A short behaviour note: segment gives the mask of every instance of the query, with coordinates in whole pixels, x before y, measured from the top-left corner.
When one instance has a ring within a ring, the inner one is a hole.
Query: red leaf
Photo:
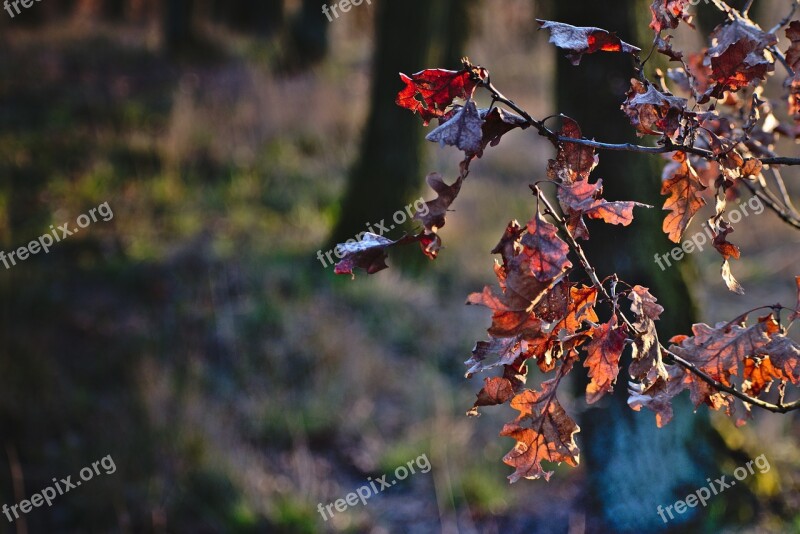
[[[699,177],[689,161],[686,154],[681,152],[676,152],[673,156],[674,161],[667,164],[663,172],[662,195],[670,195],[662,209],[672,211],[664,218],[663,229],[671,241],[678,243],[693,217],[706,202],[701,193],[706,187],[699,181]]]
[[[399,93],[396,100],[396,104],[421,115],[426,126],[431,119],[442,117],[455,98],[460,98],[466,100],[470,98],[479,82],[470,70],[463,69],[459,71],[455,71],[440,69],[427,69],[412,75],[411,77],[401,73],[400,77],[406,86]]]
[[[795,310],[790,316],[789,321],[793,321],[800,318],[800,276],[797,276],[795,279],[797,290],[797,298]]]
[[[732,227],[725,221],[721,221],[718,232],[715,228],[714,232],[713,245],[726,261],[727,260],[732,257],[735,259],[740,259],[740,249],[735,245],[727,241],[727,235],[734,231]]]
[[[654,0],[651,6],[652,19],[650,26],[654,31],[659,32],[665,29],[674,29],[678,27],[680,20],[684,20],[690,27],[692,18],[688,11],[689,4],[695,5],[697,3],[690,0]]]
[[[619,361],[627,339],[625,327],[617,327],[617,316],[613,314],[609,322],[592,329],[592,341],[586,346],[587,356],[584,362],[584,367],[588,367],[591,380],[586,389],[586,402],[592,404],[598,401],[607,393],[613,391],[613,386],[616,381],[619,371]]]
[[[584,215],[592,219],[600,219],[610,224],[630,225],[633,220],[633,208],[637,206],[646,206],[635,202],[608,202],[601,198],[602,190],[602,180],[598,180],[597,183],[591,184],[587,181],[581,181],[568,185],[563,185],[559,188],[557,196],[567,218],[567,226],[576,238],[587,239],[588,233],[582,219]]]
[[[774,71],[774,63],[771,58],[766,56],[766,49],[777,44],[777,39],[774,34],[766,33],[753,23],[739,18],[734,21],[718,26],[710,36],[715,45],[707,52],[710,62],[713,80],[718,84],[713,94],[718,97],[724,90],[737,91],[757,80],[765,80],[767,73]]]
[[[536,19],[541,28],[550,30],[550,42],[561,48],[570,52],[567,56],[574,65],[578,65],[582,58],[583,54],[590,54],[600,51],[629,53],[637,55],[640,49],[621,40],[614,34],[602,29],[593,27],[577,27],[562,23]]]

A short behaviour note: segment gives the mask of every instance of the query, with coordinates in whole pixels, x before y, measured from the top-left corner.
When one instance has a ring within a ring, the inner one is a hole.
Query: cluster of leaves
[[[664,233],[677,244],[711,192],[717,209],[709,222],[715,247],[723,257],[722,276],[730,291],[743,292],[730,270],[729,258],[739,258],[739,249],[726,239],[733,229],[725,219],[726,204],[747,190],[763,199],[783,220],[800,228],[800,219],[783,187],[776,193],[768,188],[763,172],[771,171],[780,187],[779,165],[800,165],[799,159],[778,157],[773,151],[780,136],[800,137],[800,22],[788,19],[768,33],[743,14],[716,0],[730,18],[711,33],[711,46],[691,55],[675,50],[666,31],[691,22],[687,0],[653,0],[654,49],[680,65],[652,81],[646,79],[638,49],[604,29],[576,27],[557,22],[537,21],[557,47],[564,49],[575,66],[584,55],[602,51],[629,54],[634,58],[634,76],[622,107],[639,136],[657,136],[657,146],[611,145],[586,139],[576,121],[564,116],[557,132],[532,117],[492,86],[488,71],[465,60],[461,70],[429,69],[401,78],[405,86],[396,103],[420,115],[424,122],[439,121],[426,139],[461,150],[465,157],[451,186],[436,172],[426,179],[438,197],[428,202],[419,233],[399,240],[373,239],[348,248],[336,272],[351,274],[357,266],[372,274],[384,268],[388,249],[409,242],[418,242],[426,255],[434,259],[441,247],[440,230],[469,173],[470,164],[510,131],[532,127],[554,144],[555,156],[548,164],[546,181],[531,185],[537,205],[528,223],[509,222],[492,253],[499,255],[494,267],[499,285],[469,296],[467,304],[488,307],[493,314],[487,341],[478,341],[467,364],[467,376],[496,369],[503,371],[486,379],[469,414],[478,416],[480,408],[508,403],[519,415],[500,432],[517,443],[503,460],[515,469],[509,479],[551,477],[542,461],[578,465],[580,452],[574,437],[580,429],[558,400],[558,386],[578,362],[588,369],[587,403],[593,404],[615,388],[626,347],[631,347],[628,368],[629,404],[635,411],[645,407],[655,412],[658,427],[672,420],[672,399],[686,389],[696,407],[702,405],[734,415],[737,403],[743,405],[736,423],[742,424],[753,406],[783,413],[800,408],[800,401],[785,402],[786,386],[800,383],[800,347],[786,333],[800,314],[800,276],[796,308],[768,306],[769,313],[748,326],[748,312],[728,323],[694,325],[691,336],[676,336],[665,346],[659,340],[656,324],[664,310],[646,287],[625,283],[612,274],[601,281],[579,243],[590,238],[586,218],[626,227],[634,221],[634,209],[650,207],[633,201],[605,200],[601,179],[591,180],[602,148],[663,154],[670,158],[663,171]],[[762,82],[775,71],[776,61],[787,70],[787,122],[778,120],[776,108],[763,97]],[[550,377],[533,390],[525,386],[531,367]],[[478,89],[487,90],[493,99],[489,109],[479,109],[473,96]],[[784,56],[777,48],[777,31],[785,28],[791,44]],[[783,310],[790,310],[787,327],[781,323]],[[774,389],[778,403],[763,400]],[[553,187],[553,195],[544,194],[543,186]]]

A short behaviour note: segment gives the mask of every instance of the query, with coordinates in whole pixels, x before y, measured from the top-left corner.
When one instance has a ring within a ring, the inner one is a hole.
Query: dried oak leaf
[[[469,99],[464,106],[459,108],[448,120],[430,132],[426,137],[427,141],[437,142],[442,146],[448,145],[453,146],[461,150],[469,157],[477,154],[483,150],[483,129],[484,122],[473,100]]]
[[[701,192],[707,188],[700,181],[686,154],[682,152],[676,152],[673,156],[673,161],[667,164],[663,172],[662,195],[670,195],[662,208],[671,212],[665,218],[663,225],[663,230],[672,242],[679,243],[683,234],[694,216],[706,203]]]
[[[427,233],[434,233],[445,225],[446,214],[450,206],[459,194],[463,181],[464,174],[460,175],[456,181],[450,186],[445,183],[441,174],[435,172],[430,174],[426,178],[426,182],[437,194],[437,198],[425,203],[427,208],[422,215],[421,210],[415,214],[414,219],[421,221]]]
[[[417,236],[407,236],[395,241],[372,233],[366,232],[360,241],[340,244],[335,247],[342,252],[344,256],[335,266],[335,274],[349,274],[354,277],[354,269],[361,268],[369,274],[374,274],[388,267],[385,262],[388,256],[387,251],[390,247],[419,240]]]
[[[477,342],[472,352],[472,357],[464,363],[470,366],[465,376],[469,378],[476,373],[491,369],[500,365],[508,365],[514,362],[524,352],[528,350],[527,344],[522,335],[510,337],[492,337],[489,342],[481,341]]]
[[[484,386],[478,394],[477,399],[473,407],[475,414],[477,414],[477,408],[483,406],[491,406],[503,404],[509,401],[514,395],[513,387],[510,381],[503,377],[487,377],[484,381]]]
[[[664,311],[663,307],[657,303],[657,299],[649,292],[649,288],[637,285],[632,288],[628,298],[632,301],[631,310],[641,323],[641,319],[647,318],[654,321],[659,320],[660,316]]]
[[[618,326],[616,314],[612,316],[609,322],[592,329],[592,340],[586,347],[587,356],[583,366],[589,369],[588,373],[591,380],[586,389],[586,400],[589,405],[598,401],[607,393],[612,392],[619,372],[619,363],[627,338],[625,326]]]
[[[717,229],[712,230],[714,236],[713,241],[713,245],[726,261],[727,260],[732,257],[735,259],[740,259],[740,249],[735,245],[727,241],[727,235],[734,231],[732,226],[725,221],[720,221]]]
[[[440,69],[426,69],[410,76],[400,73],[400,78],[406,86],[399,92],[395,104],[420,114],[426,126],[432,119],[442,117],[445,113],[446,108],[451,105],[454,99],[459,98],[466,100],[470,99],[479,82],[471,70],[463,69],[459,71]]]
[[[647,288],[638,285],[633,288],[628,297],[631,302],[631,310],[636,319],[634,326],[640,333],[634,337],[632,347],[632,361],[628,368],[629,375],[639,382],[651,384],[658,380],[667,378],[667,371],[662,358],[661,349],[655,324],[664,310]]]
[[[686,108],[687,100],[664,93],[651,84],[646,85],[634,78],[631,82],[631,88],[628,92],[626,101],[622,105],[623,110],[637,131],[637,135],[641,136],[646,134],[674,136],[680,128],[680,123]]]
[[[517,128],[526,129],[531,125],[521,116],[506,111],[501,108],[494,107],[491,110],[481,109],[479,114],[484,121],[482,128],[482,133],[481,148],[476,155],[481,157],[485,149],[489,146],[497,146],[504,135],[509,132]]]
[[[681,338],[679,345],[671,345],[670,351],[696,366],[700,370],[716,381],[726,386],[733,387],[731,378],[738,375],[740,366],[746,358],[764,354],[764,349],[771,341],[770,337],[776,334],[780,329],[773,317],[770,315],[759,320],[757,324],[748,327],[740,324],[719,323],[715,328],[700,322],[692,327],[693,336]],[[709,400],[709,394],[715,391],[694,374],[687,374],[687,381],[690,385],[693,401],[697,407],[704,402],[714,407],[717,403]]]
[[[621,201],[609,202],[601,198],[602,192],[602,180],[598,180],[595,184],[591,184],[587,181],[581,181],[571,184],[563,184],[559,187],[557,195],[560,203],[566,215],[568,228],[575,238],[586,239],[590,236],[583,220],[584,215],[592,219],[600,219],[607,223],[628,226],[633,222],[633,210],[635,206],[646,207],[646,205],[630,201]]]
[[[619,39],[615,34],[596,27],[577,27],[562,23],[536,19],[542,29],[548,29],[550,33],[550,42],[561,48],[570,52],[567,56],[574,65],[578,65],[584,54],[591,54],[599,51],[631,53],[635,55],[639,53],[640,49]]]
[[[671,42],[672,36],[670,35],[663,37],[658,33],[655,38],[654,43],[658,52],[668,57],[671,61],[682,62],[684,56],[683,52],[674,50]]]
[[[574,437],[580,429],[573,419],[567,414],[556,397],[556,390],[559,380],[554,378],[543,383],[541,391],[524,390],[511,400],[511,407],[521,412],[520,416],[513,422],[505,424],[500,436],[513,438],[517,441],[516,445],[503,459],[504,463],[515,468],[515,472],[507,478],[513,483],[521,478],[536,479],[543,477],[548,481],[553,472],[543,470],[541,461],[556,463],[565,462],[573,467],[579,464],[579,450]]]
[[[692,18],[688,11],[689,4],[695,5],[689,0],[654,0],[650,8],[652,15],[652,20],[649,26],[656,32],[660,32],[665,29],[674,29],[678,27],[680,20],[684,20],[688,24],[693,27],[691,23]]]
[[[590,174],[598,164],[598,158],[593,147],[576,143],[564,142],[558,142],[556,159],[549,160],[548,167],[548,175],[551,179],[568,185],[575,182],[588,180]],[[568,117],[563,117],[563,123],[558,136],[575,139],[582,139],[583,135],[577,122]]]
[[[532,251],[530,266],[535,277],[541,281],[551,280],[567,269],[571,267],[571,263],[567,258],[569,251],[568,245],[558,237],[558,229],[546,221],[538,213],[527,223],[527,234],[520,239],[523,245]]]
[[[665,376],[660,376],[648,386],[642,383],[629,382],[629,395],[628,404],[633,410],[638,411],[644,406],[656,413],[656,425],[660,428],[669,423],[673,417],[672,400],[687,387],[684,381],[685,371],[677,365],[667,365],[665,369]]]
[[[719,96],[726,90],[735,92],[757,80],[765,80],[767,73],[774,71],[774,60],[768,48],[777,44],[777,39],[775,35],[764,31],[752,22],[737,18],[736,20],[718,26],[709,37],[715,45],[707,51],[712,73],[712,79],[717,83],[713,96]]]

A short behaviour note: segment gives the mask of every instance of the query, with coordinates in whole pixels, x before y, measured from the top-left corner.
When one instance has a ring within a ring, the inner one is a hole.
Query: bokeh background
[[[446,247],[435,262],[419,259],[417,250],[391,257],[392,268],[374,276],[338,277],[315,256],[425,195],[424,176],[434,170],[454,179],[459,154],[424,144],[421,121],[393,107],[393,94],[402,87],[396,74],[431,67],[457,68],[461,54],[490,69],[494,84],[538,118],[565,111],[582,123],[586,135],[609,141],[629,140],[632,132],[619,109],[632,68],[628,59],[597,55],[573,69],[537,30],[536,17],[605,27],[647,50],[647,1],[372,0],[328,22],[317,0],[220,1],[210,0],[42,0],[13,18],[0,11],[0,248],[9,252],[106,201],[115,214],[10,269],[0,268],[0,502],[12,505],[109,454],[118,470],[93,479],[11,524],[0,515],[0,532],[390,532],[800,532],[800,463],[798,415],[758,414],[741,429],[724,416],[682,403],[668,428],[657,430],[652,412],[634,413],[624,406],[624,379],[618,396],[587,410],[578,377],[562,402],[581,422],[582,466],[556,468],[552,480],[508,483],[502,457],[514,442],[496,434],[515,415],[508,406],[466,418],[483,377],[464,379],[464,362],[490,322],[487,311],[463,306],[466,295],[493,282],[491,250],[510,219],[527,220],[534,208],[527,184],[543,178],[552,147],[533,132],[514,132],[478,161],[442,232]],[[798,274],[800,236],[767,212],[743,220],[733,236],[744,252],[733,271],[748,292],[741,298],[723,289],[716,255],[706,251],[663,273],[654,270],[652,251],[668,252],[655,211],[627,229],[592,227],[597,264],[651,287],[667,308],[665,334],[684,332],[691,321],[723,322],[756,305],[794,302],[793,277]],[[600,154],[607,198],[658,202],[661,161],[628,155]],[[772,467],[665,526],[656,511],[763,453]],[[316,509],[424,454],[433,467],[325,522]],[[768,28],[787,13],[787,1],[755,0],[756,17]],[[703,3],[697,7],[701,32],[707,33],[722,17]],[[699,36],[682,27],[676,38],[689,49],[703,46]],[[800,193],[800,172],[785,171],[795,197]],[[783,155],[797,154],[797,145],[786,144]]]

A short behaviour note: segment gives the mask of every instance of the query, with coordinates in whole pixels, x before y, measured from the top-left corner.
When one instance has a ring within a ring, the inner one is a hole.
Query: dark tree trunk
[[[302,0],[302,5],[299,12],[290,23],[287,46],[286,69],[291,70],[301,69],[317,63],[326,57],[329,48],[328,37],[328,31],[331,23],[323,13],[322,6],[328,4],[328,0]]]
[[[586,464],[592,513],[602,522],[601,532],[656,532],[670,528],[688,528],[688,522],[702,521],[706,509],[697,507],[679,516],[667,526],[656,512],[658,506],[672,504],[704,481],[707,473],[718,472],[710,465],[713,449],[709,443],[713,433],[706,416],[692,413],[687,400],[681,399],[675,403],[675,418],[661,430],[656,427],[654,415],[651,411],[634,412],[627,405],[627,376],[623,370],[618,379],[615,394],[587,412],[582,422],[583,458]],[[666,310],[658,324],[660,334],[664,340],[679,332],[687,333],[696,316],[693,301],[679,267],[661,270],[654,261],[654,255],[674,248],[661,229],[663,199],[660,194],[662,159],[648,155],[606,151],[600,153],[600,164],[593,174],[594,179],[603,178],[604,198],[611,200],[634,200],[657,206],[653,210],[636,209],[634,225],[626,228],[600,224],[590,224],[591,239],[584,246],[601,277],[617,272],[623,280],[649,287]],[[621,54],[597,54],[585,57],[576,68],[558,51],[556,109],[578,121],[586,137],[611,142],[641,142],[620,108],[634,71],[631,59]],[[612,10],[606,3],[593,0],[554,1],[554,20],[580,26],[596,26],[616,32],[624,40],[645,45],[653,39],[648,27],[650,1],[626,0],[615,3]]]
[[[194,0],[167,0],[164,7],[163,33],[165,46],[171,52],[181,52],[191,49],[197,45],[197,37],[194,30],[194,25],[193,21],[195,2]]]
[[[270,36],[282,27],[285,19],[285,11],[284,0],[264,0],[257,2],[246,0],[215,0],[214,5],[214,18],[218,21],[223,21],[234,30],[259,36]]]
[[[412,0],[404,2],[386,2],[379,4],[377,23],[377,42],[373,65],[373,77],[369,118],[365,129],[359,158],[351,172],[339,219],[331,238],[331,244],[343,242],[364,230],[366,224],[389,220],[392,215],[413,200],[424,183],[422,167],[422,134],[421,119],[395,105],[395,98],[402,85],[398,77],[398,72],[413,73],[431,65],[457,69],[470,31],[470,7],[478,4],[476,0],[459,1],[455,0],[431,4],[423,0]]]

